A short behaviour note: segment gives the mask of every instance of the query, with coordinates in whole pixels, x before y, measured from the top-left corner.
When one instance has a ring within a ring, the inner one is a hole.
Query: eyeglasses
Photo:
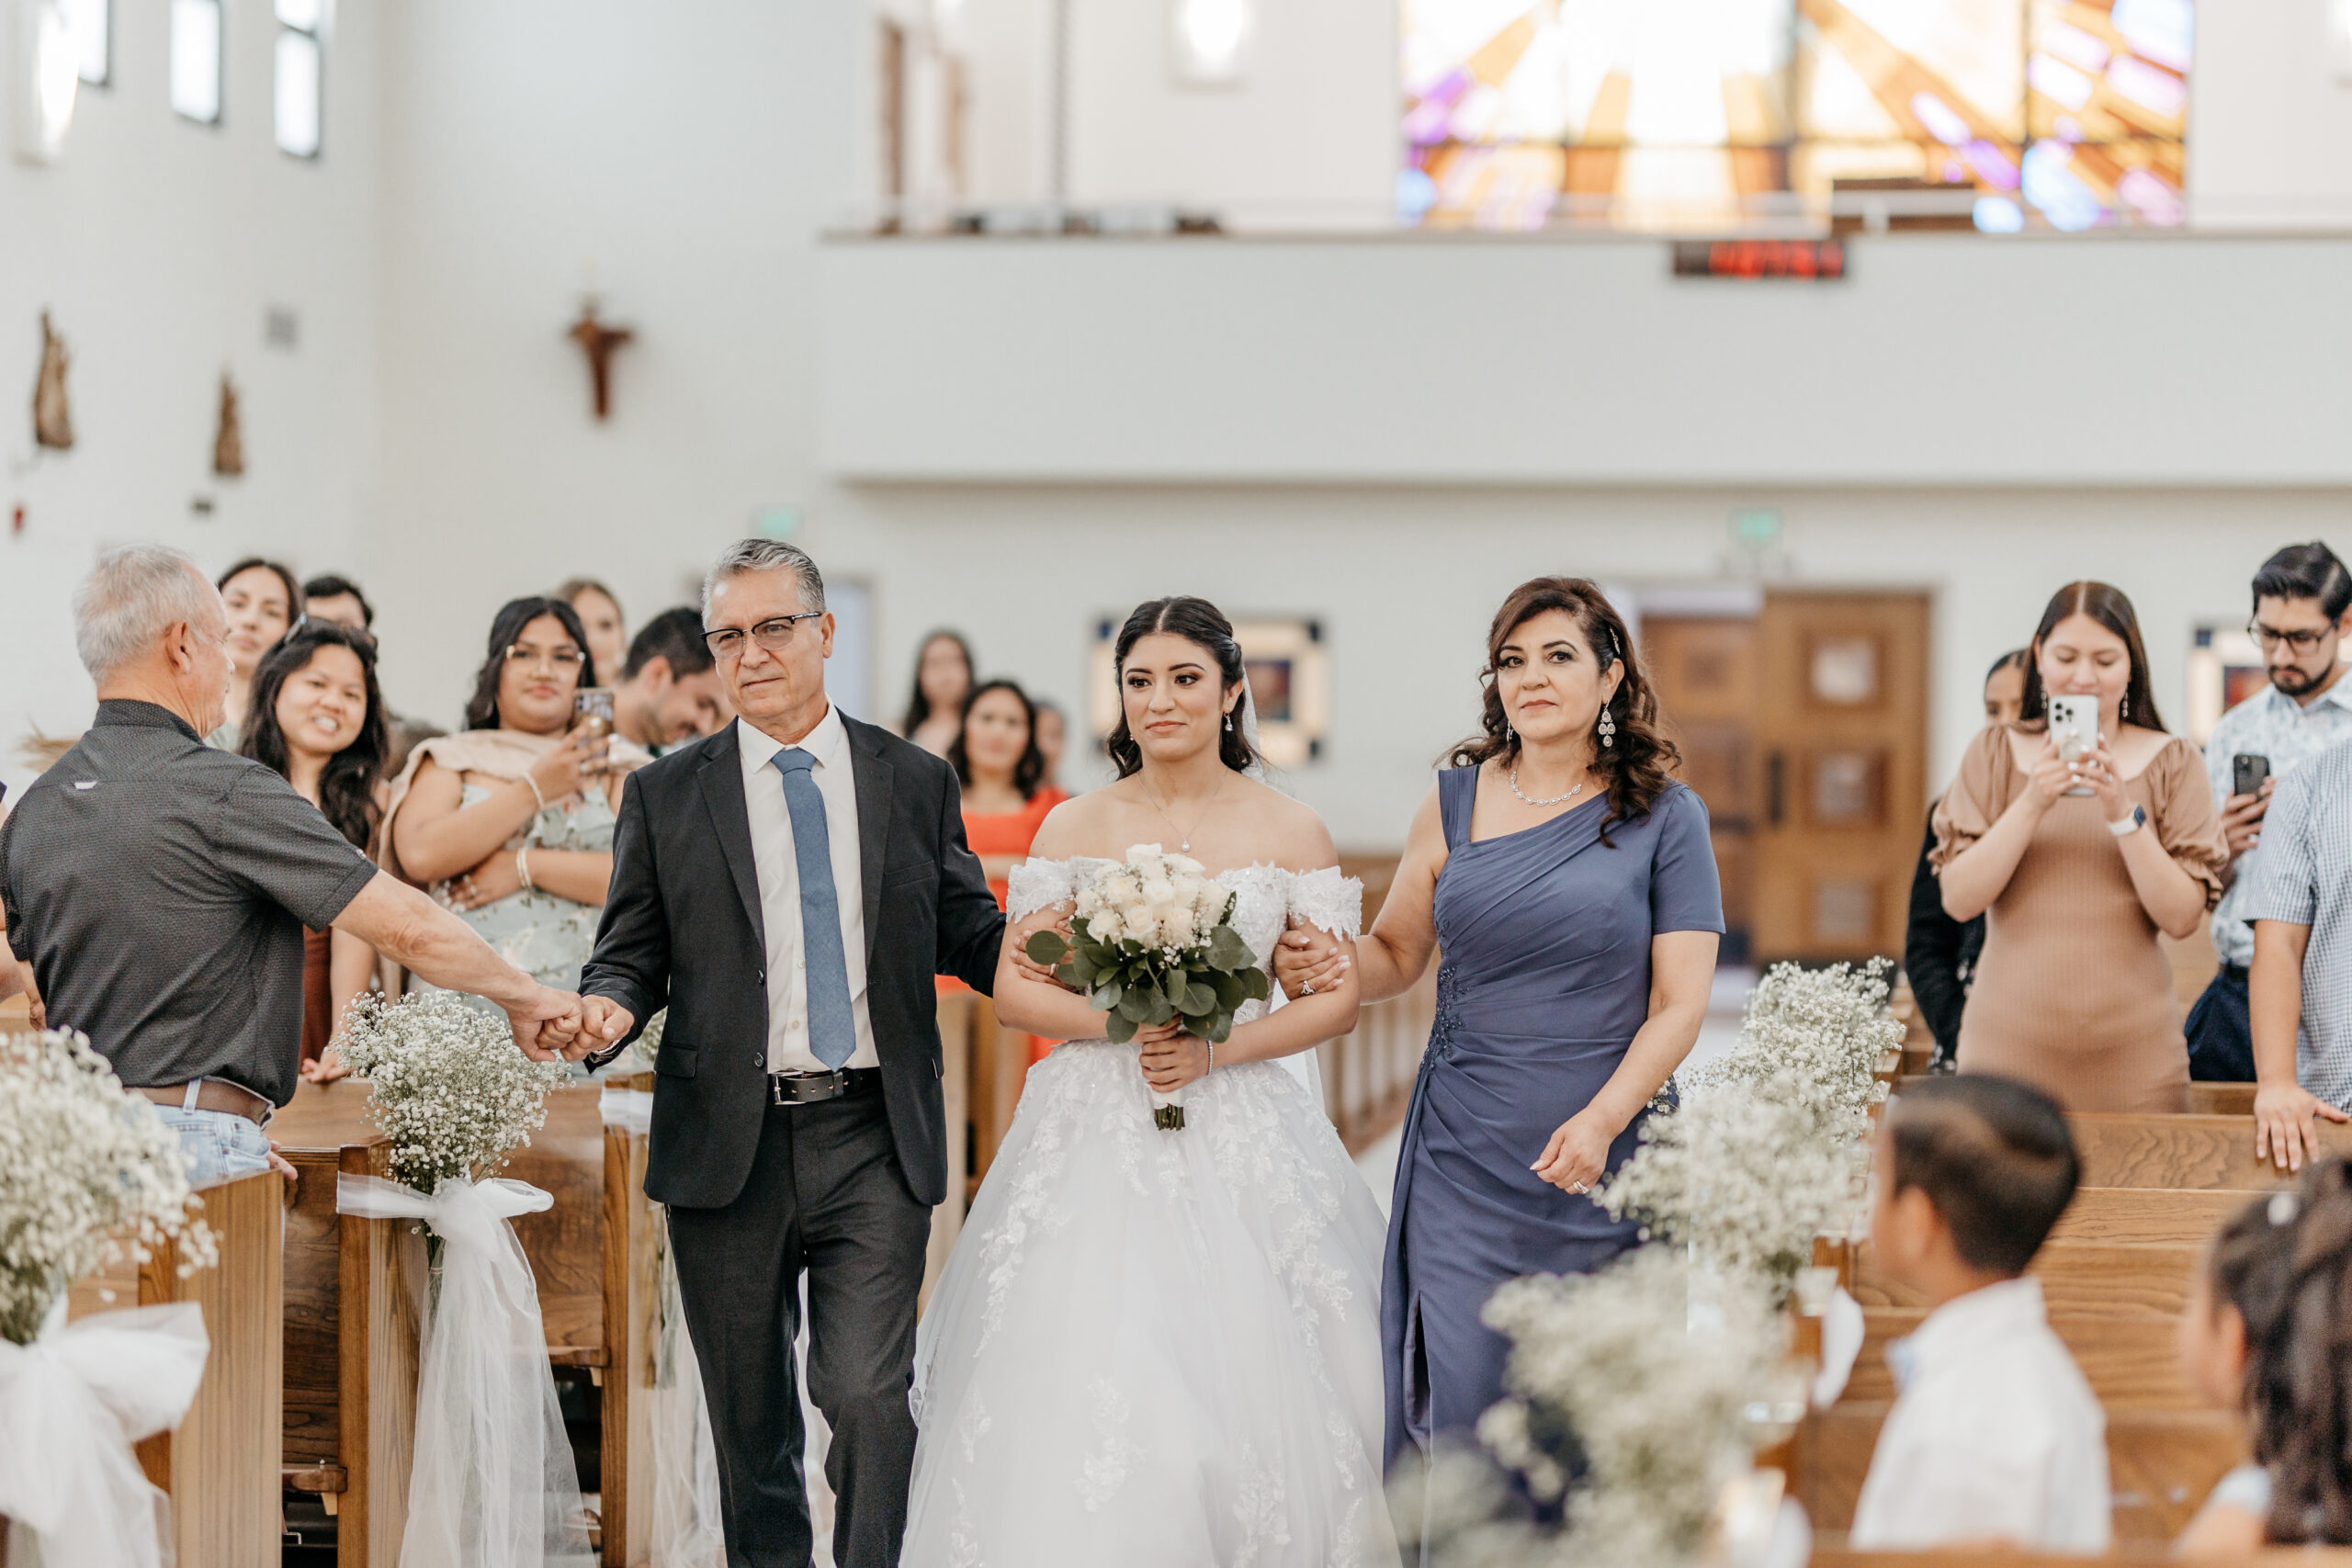
[[[749,635],[769,652],[780,652],[793,641],[797,623],[820,617],[825,612],[818,611],[769,618],[750,627]],[[746,633],[740,628],[725,627],[705,631],[704,639],[714,660],[725,660],[738,657],[742,650]]]
[[[559,671],[577,671],[584,663],[585,656],[579,649],[568,647],[550,649],[535,648],[520,643],[508,646],[503,651],[503,659],[508,664],[549,663]]]
[[[2320,628],[2282,631],[2262,626],[2259,622],[2252,622],[2246,629],[2258,644],[2267,649],[2284,644],[2298,654],[2309,653],[2318,648],[2325,638],[2335,634],[2336,628],[2332,626]]]

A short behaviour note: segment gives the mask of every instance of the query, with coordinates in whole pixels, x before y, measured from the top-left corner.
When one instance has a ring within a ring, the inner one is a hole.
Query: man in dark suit
[[[944,761],[831,706],[822,682],[835,631],[815,563],[790,545],[747,539],[724,554],[705,582],[705,634],[739,719],[629,776],[618,818],[610,895],[582,983],[585,1029],[616,1053],[665,1002],[670,1010],[657,1057],[647,1195],[666,1204],[687,1324],[702,1367],[718,1451],[729,1562],[736,1568],[806,1568],[813,1539],[802,1477],[804,1435],[792,1358],[804,1269],[808,1279],[810,1397],[833,1428],[826,1473],[839,1503],[833,1552],[840,1568],[888,1568],[899,1553],[916,1435],[908,1402],[931,1208],[946,1195],[945,1137],[933,976],[946,973],[989,992],[1005,923],[962,832],[957,779]]]

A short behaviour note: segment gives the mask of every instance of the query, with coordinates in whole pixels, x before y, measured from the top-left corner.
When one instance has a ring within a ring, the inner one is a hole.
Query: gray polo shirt
[[[13,951],[32,967],[51,1026],[82,1030],[129,1086],[173,1086],[204,1075],[227,1079],[284,1106],[295,1093],[303,1010],[303,931],[328,928],[375,874],[377,869],[278,774],[254,761],[206,747],[191,728],[166,709],[141,702],[107,701],[84,739],[37,780],[0,829],[0,898]]]
[[[2352,1107],[2352,743],[2347,741],[2298,765],[2278,783],[2263,826],[2261,876],[2245,909],[2248,920],[2272,920],[2310,927],[2301,970],[2301,1007],[2298,1047],[2298,1080],[2308,1092],[2340,1108]]]

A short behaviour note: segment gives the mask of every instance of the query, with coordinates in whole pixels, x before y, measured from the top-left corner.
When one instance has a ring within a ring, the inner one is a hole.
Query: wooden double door
[[[1683,751],[1682,776],[1709,806],[1729,929],[1724,961],[1826,960],[1901,953],[1927,800],[1926,729],[1928,602],[1923,593],[1769,592],[1754,616],[1645,615],[1638,637],[1668,727]]]

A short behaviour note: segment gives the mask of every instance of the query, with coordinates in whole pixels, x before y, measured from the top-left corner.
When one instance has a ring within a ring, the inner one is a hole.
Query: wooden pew
[[[2265,1190],[2287,1180],[2285,1174],[2255,1157],[2253,1123],[2244,1118],[2189,1114],[2070,1113],[2069,1118],[2082,1159],[2083,1186],[2201,1190]],[[2352,1125],[2319,1122],[2317,1139],[2326,1152],[2352,1154]]]
[[[2199,1115],[2246,1117],[2252,1114],[2256,1086],[2249,1083],[2220,1083],[2192,1082],[2188,1088],[2188,1113]],[[1904,1076],[1895,1086],[1896,1093],[1907,1084],[1918,1079],[1924,1071],[1924,1061],[1915,1062],[1912,1047],[1905,1047]]]
[[[120,1260],[76,1282],[69,1293],[68,1318],[79,1319],[117,1308],[194,1302],[199,1306],[210,1345],[202,1380],[180,1427],[140,1442],[137,1454],[149,1481],[170,1496],[176,1558],[184,1565],[276,1562],[282,1535],[279,1479],[272,1416],[279,1403],[282,1371],[278,1325],[282,1278],[281,1222],[285,1195],[283,1178],[263,1173],[204,1190],[204,1219],[219,1237],[219,1263],[181,1279],[177,1247],[166,1244],[141,1265]]]
[[[2217,1411],[2127,1407],[2108,1411],[2108,1439],[2115,1538],[2120,1541],[2168,1542],[2181,1532],[2218,1480],[2247,1457],[2237,1418]],[[1849,1528],[1889,1403],[1854,1400],[1809,1416],[1794,1438],[1796,1493],[1816,1530],[1842,1532]]]
[[[650,1539],[652,1472],[650,1452],[655,1289],[653,1213],[643,1193],[646,1137],[604,1124],[599,1108],[602,1086],[583,1083],[553,1091],[545,1125],[500,1173],[549,1191],[555,1201],[550,1210],[514,1220],[515,1234],[535,1273],[550,1361],[556,1367],[584,1369],[597,1390],[601,1423],[599,1512],[601,1559],[615,1568],[644,1561]],[[304,1084],[272,1129],[282,1144],[336,1148],[377,1137],[365,1085],[347,1081],[329,1086]]]
[[[421,1325],[426,1283],[424,1239],[409,1223],[337,1214],[334,1194],[339,1173],[390,1178],[389,1145],[379,1133],[350,1143],[303,1146],[301,1129],[276,1127],[284,1155],[299,1174],[286,1224],[285,1376],[280,1460],[285,1488],[316,1495],[336,1522],[338,1568],[390,1568],[399,1561],[408,1495]]]
[[[2252,1199],[2253,1193],[2233,1190],[2190,1191],[2125,1188],[2081,1187],[2052,1232],[2051,1243],[2092,1242],[2112,1245],[2202,1246],[2217,1228]]]
[[[2106,1409],[2200,1409],[2206,1406],[2179,1370],[2176,1317],[2163,1315],[2054,1313],[2050,1321]],[[1884,1354],[1887,1345],[1916,1331],[1927,1314],[1920,1308],[1871,1308],[1865,1313],[1865,1340],[1841,1399],[1864,1404],[1890,1402],[1896,1396],[1893,1374]]]
[[[2202,1252],[2200,1245],[2116,1245],[2085,1240],[2045,1243],[2029,1270],[2041,1283],[2049,1312],[2108,1317],[2145,1314],[2177,1315],[2183,1308]],[[1859,1250],[1850,1291],[1863,1307],[1924,1307],[1924,1298],[1884,1276],[1876,1267],[1872,1250],[1866,1242]]]

